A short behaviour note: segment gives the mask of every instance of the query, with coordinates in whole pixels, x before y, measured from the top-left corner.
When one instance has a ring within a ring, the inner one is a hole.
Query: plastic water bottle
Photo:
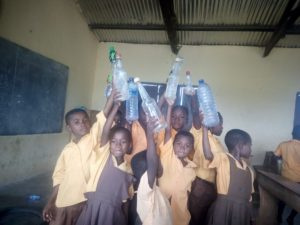
[[[127,100],[129,96],[128,85],[127,81],[128,79],[126,71],[123,68],[121,57],[121,55],[120,54],[116,54],[116,59],[114,63],[113,61],[113,81],[115,88],[120,94],[120,98],[116,99],[116,100],[123,101]]]
[[[125,117],[128,122],[130,122],[138,120],[139,111],[138,110],[138,89],[136,83],[135,84],[133,78],[129,78],[128,86],[129,92],[129,97],[127,101],[126,99],[126,113]]]
[[[107,99],[110,95],[112,91],[112,76],[110,73],[107,78],[107,84],[105,88],[104,93],[104,94]]]
[[[187,95],[194,95],[195,91],[192,85],[191,77],[190,72],[191,71],[186,71],[186,81],[184,89],[184,93]]]
[[[137,85],[142,101],[142,107],[148,119],[151,117],[155,119],[156,121],[154,132],[156,132],[156,133],[163,129],[167,128],[167,124],[164,118],[164,117],[160,111],[158,106],[155,100],[149,96],[147,92],[141,83],[139,78],[135,78],[134,81]]]
[[[40,200],[42,198],[38,195],[32,194],[28,196],[29,203],[30,202],[36,202]]]
[[[181,66],[183,62],[183,58],[179,57],[176,57],[175,61],[173,62],[171,71],[168,78],[166,90],[165,94],[165,98],[167,101],[168,102],[174,102],[176,98],[177,89],[179,80],[179,72],[181,68]]]
[[[217,111],[216,104],[211,90],[209,86],[203,81],[205,80],[199,80],[199,86],[197,90],[197,95],[199,103],[199,107],[202,112],[203,112],[204,116],[203,124],[208,127],[213,127],[219,124],[219,117]]]

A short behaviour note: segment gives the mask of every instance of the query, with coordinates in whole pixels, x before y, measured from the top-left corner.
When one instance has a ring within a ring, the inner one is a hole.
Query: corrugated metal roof
[[[174,11],[177,17],[179,29],[177,32],[180,45],[232,45],[255,46],[265,46],[270,39],[284,12],[289,0],[173,0],[174,6]],[[169,43],[167,32],[165,31],[164,22],[159,0],[75,0],[78,4],[89,25],[101,25],[99,30],[97,27],[92,29],[99,41],[108,42],[143,43],[165,44]],[[300,35],[292,35],[288,34],[275,45],[281,47],[300,47]],[[245,26],[256,28],[252,30],[242,30]],[[295,25],[300,25],[300,17],[295,21]],[[226,29],[222,31],[215,30],[223,27]],[[229,32],[225,27],[234,28]],[[300,0],[297,0],[295,5],[300,4]],[[237,25],[239,30],[234,30]],[[257,27],[263,30],[255,30]],[[268,31],[262,29],[268,28]]]

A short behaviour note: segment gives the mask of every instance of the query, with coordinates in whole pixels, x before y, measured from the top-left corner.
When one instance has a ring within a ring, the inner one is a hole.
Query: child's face
[[[240,156],[247,159],[250,157],[252,149],[251,151],[251,149],[252,143],[250,142],[248,143],[247,143],[243,145],[242,146],[240,152]]]
[[[189,154],[193,149],[193,147],[194,147],[190,138],[185,136],[179,136],[174,142],[173,146],[175,155],[179,158],[182,159],[188,156]]]
[[[171,122],[172,128],[176,130],[177,131],[181,130],[184,126],[186,122],[186,114],[183,110],[179,109],[175,109],[172,113],[171,118]]]
[[[89,133],[90,129],[90,123],[89,119],[86,114],[81,112],[77,112],[77,113],[72,114],[70,118],[69,123],[67,126],[70,131],[77,139],[82,137],[88,133]]]
[[[121,131],[120,131],[115,132],[115,133],[110,141],[110,150],[112,154],[116,157],[123,157],[129,150],[131,146],[131,144],[129,141],[127,136]]]

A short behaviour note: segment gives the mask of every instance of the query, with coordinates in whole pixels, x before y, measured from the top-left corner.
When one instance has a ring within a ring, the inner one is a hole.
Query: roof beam
[[[178,25],[176,31],[198,31],[221,32],[272,32],[276,31],[277,27],[273,26],[246,25]],[[151,24],[147,25],[131,24],[89,24],[90,29],[94,30],[98,29],[119,30],[148,30],[165,31],[165,25],[159,25]],[[286,34],[291,34],[300,35],[300,25],[296,25],[286,30]]]
[[[164,21],[165,27],[167,31],[168,36],[172,51],[175,54],[177,54],[180,48],[179,45],[179,39],[177,33],[178,22],[177,19],[174,9],[174,7],[173,0],[159,0],[162,13]]]
[[[297,7],[293,10],[292,9],[296,1],[297,0],[290,0],[288,3],[286,8],[278,24],[277,28],[274,32],[268,43],[266,45],[265,50],[263,56],[264,57],[268,56],[271,51],[280,39],[284,37],[287,33],[287,30],[292,27],[295,22],[300,15],[300,2]]]

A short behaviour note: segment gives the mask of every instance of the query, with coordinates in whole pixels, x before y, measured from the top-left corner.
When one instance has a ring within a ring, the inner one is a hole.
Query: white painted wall
[[[90,31],[85,21],[79,12],[73,0],[1,0],[0,23],[0,36],[38,53],[55,60],[68,66],[69,70],[66,104],[66,111],[74,107],[83,105],[89,107],[91,106],[92,86],[94,79],[94,75],[98,42],[94,36]],[[63,146],[69,141],[69,137],[68,133],[64,132],[59,134],[27,135],[11,136],[0,136],[0,186],[36,175],[46,171],[53,170],[54,164]]]
[[[263,49],[254,47],[210,46],[183,46],[179,53],[185,60],[181,74],[181,81],[184,82],[184,73],[187,69],[191,71],[193,78],[193,82],[196,86],[198,78],[204,78],[211,86],[215,95],[218,107],[224,118],[224,131],[221,138],[223,142],[225,132],[233,128],[240,128],[249,132],[253,140],[253,164],[262,163],[266,151],[274,150],[280,142],[291,138],[296,91],[300,91],[300,49],[275,48],[267,58],[262,57]],[[142,81],[161,82],[165,81],[169,72],[172,61],[174,57],[171,53],[169,46],[161,45],[143,45],[112,43],[99,43],[98,50],[96,72],[94,86],[92,108],[102,107],[105,101],[103,94],[106,78],[111,69],[108,57],[108,48],[113,45],[122,54],[124,67],[130,75],[141,77]],[[99,103],[99,95],[103,97]]]

